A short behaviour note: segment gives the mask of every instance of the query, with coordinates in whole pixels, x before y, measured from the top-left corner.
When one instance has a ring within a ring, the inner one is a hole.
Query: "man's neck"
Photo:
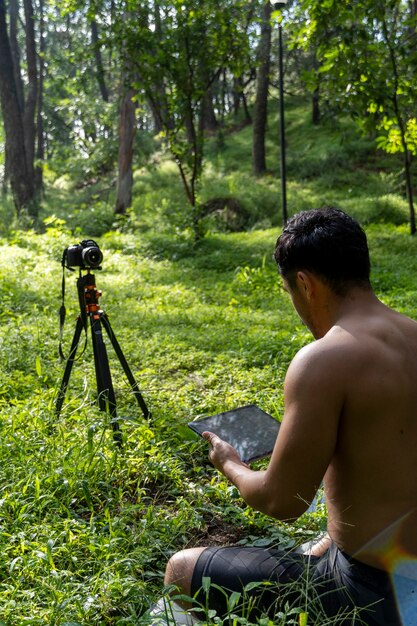
[[[343,296],[339,296],[329,289],[323,290],[320,298],[317,302],[317,307],[314,311],[311,330],[315,339],[320,339],[332,328],[343,323],[343,320],[358,314],[362,314],[377,306],[383,306],[372,290],[357,287],[353,287]]]

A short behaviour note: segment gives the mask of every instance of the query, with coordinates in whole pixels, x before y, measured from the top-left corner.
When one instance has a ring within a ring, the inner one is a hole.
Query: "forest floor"
[[[293,547],[313,538],[326,526],[325,504],[291,524],[283,524],[248,509],[230,484],[208,465],[206,445],[186,427],[189,420],[254,402],[280,420],[283,410],[283,380],[290,360],[311,338],[282,289],[272,255],[279,230],[279,183],[273,171],[259,181],[252,178],[248,159],[250,134],[247,128],[229,139],[221,153],[212,145],[203,190],[207,197],[233,195],[246,205],[251,225],[242,232],[228,232],[223,221],[207,219],[205,236],[196,243],[187,225],[186,209],[175,169],[169,159],[161,159],[157,167],[140,165],[135,174],[134,208],[123,220],[115,220],[110,202],[98,188],[75,192],[71,181],[51,181],[41,227],[26,229],[9,218],[10,203],[2,203],[0,287],[0,358],[2,373],[0,391],[0,625],[42,624],[68,626],[146,624],[146,612],[161,592],[166,561],[174,551],[194,545],[233,543]],[[293,110],[289,116],[289,145],[293,151],[289,164],[289,212],[335,202],[363,221],[369,238],[375,291],[385,303],[417,319],[417,242],[408,232],[406,203],[400,193],[397,174],[358,137],[342,141],[343,127],[325,126],[322,141],[317,140],[304,112]],[[79,309],[75,274],[61,267],[63,250],[89,236],[96,239],[103,253],[102,269],[94,271],[101,302],[152,415],[147,421],[137,405],[112,346],[107,349],[117,401],[117,419],[122,435],[122,448],[114,440],[109,415],[97,407],[94,359],[90,331],[83,335],[61,413],[57,416],[55,404],[65,365],[58,355],[63,273],[65,277],[66,320],[63,330],[63,351],[67,357]],[[276,625],[299,623],[301,611],[277,616]],[[338,146],[346,159],[342,165],[334,162]],[[212,615],[207,623],[222,623]],[[302,143],[311,138],[309,150]]]

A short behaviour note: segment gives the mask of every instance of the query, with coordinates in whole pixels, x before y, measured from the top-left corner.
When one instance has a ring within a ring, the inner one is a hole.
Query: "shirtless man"
[[[267,611],[274,600],[278,602],[269,614],[277,610],[280,595],[288,601],[283,584],[305,579],[307,570],[311,589],[327,616],[350,616],[337,623],[379,626],[402,626],[392,582],[392,575],[400,557],[406,557],[417,571],[417,323],[385,306],[372,291],[369,279],[370,266],[366,236],[356,221],[338,209],[327,208],[303,212],[289,220],[278,240],[275,255],[284,285],[298,314],[316,340],[299,351],[288,368],[284,389],[285,412],[270,463],[264,471],[253,471],[242,462],[235,449],[212,433],[204,434],[210,445],[209,459],[237,488],[248,505],[279,520],[292,520],[305,512],[323,479],[328,515],[328,544],[319,556],[308,556],[268,549],[233,547],[184,550],[173,556],[167,566],[165,583],[176,585],[188,595],[197,594],[204,576],[225,589],[240,591],[249,581],[273,581],[262,595],[262,609]],[[221,613],[226,611],[224,596],[213,588],[209,596],[209,606]],[[414,580],[415,618],[417,625],[417,589]],[[299,596],[293,599],[295,607],[301,604]]]

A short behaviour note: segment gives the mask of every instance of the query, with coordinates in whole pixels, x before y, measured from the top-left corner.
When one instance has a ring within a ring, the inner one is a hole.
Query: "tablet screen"
[[[213,432],[236,448],[241,458],[246,464],[258,459],[269,456],[272,452],[280,426],[279,422],[254,404],[242,407],[193,421],[187,424],[190,428],[200,435],[205,431]]]

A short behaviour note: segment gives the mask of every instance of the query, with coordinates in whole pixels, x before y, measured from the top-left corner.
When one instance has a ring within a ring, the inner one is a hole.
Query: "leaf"
[[[38,475],[36,475],[35,478],[35,495],[36,499],[39,499],[40,493],[40,480]]]
[[[307,626],[308,613],[307,612],[303,612],[299,614],[299,626]]]
[[[269,538],[260,538],[253,542],[253,546],[256,547],[265,547],[270,545],[271,543],[271,539]]]
[[[228,611],[229,613],[235,608],[241,597],[241,593],[235,591],[229,596],[227,604],[228,606]]]
[[[244,591],[250,591],[257,588],[262,587],[268,586],[272,584],[267,581],[256,581],[248,583],[244,588]]]

